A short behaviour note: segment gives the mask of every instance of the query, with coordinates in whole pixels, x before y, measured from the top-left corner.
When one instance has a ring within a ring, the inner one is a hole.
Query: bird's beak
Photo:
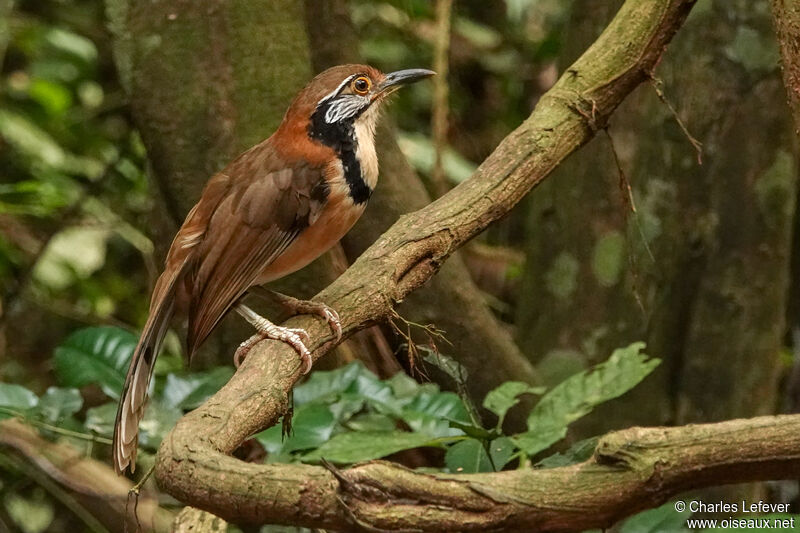
[[[382,82],[378,85],[378,89],[375,96],[384,97],[401,87],[435,75],[435,72],[427,69],[407,69],[389,73]]]

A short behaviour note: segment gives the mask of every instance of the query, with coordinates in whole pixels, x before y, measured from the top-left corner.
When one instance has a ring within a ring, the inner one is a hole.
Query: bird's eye
[[[360,95],[364,95],[369,91],[371,86],[371,82],[368,78],[364,76],[360,76],[352,82],[352,87],[354,92]]]

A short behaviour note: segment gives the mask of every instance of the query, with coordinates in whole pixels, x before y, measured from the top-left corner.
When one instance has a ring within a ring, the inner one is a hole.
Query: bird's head
[[[378,115],[377,111],[388,96],[403,86],[434,75],[433,71],[422,69],[408,69],[385,74],[370,66],[365,65],[349,64],[330,68],[317,75],[297,96],[288,110],[284,123],[295,121],[304,125],[305,132],[312,140],[326,145],[338,151],[352,141],[357,131],[367,131],[372,134]]]

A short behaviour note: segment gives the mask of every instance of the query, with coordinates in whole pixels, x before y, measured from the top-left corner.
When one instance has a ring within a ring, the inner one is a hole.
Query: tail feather
[[[144,413],[148,387],[162,342],[174,311],[175,277],[167,282],[168,286],[162,292],[158,286],[164,280],[160,279],[154,292],[154,299],[149,316],[131,360],[122,391],[115,424],[112,448],[114,467],[118,474],[122,474],[128,466],[134,472],[138,443],[138,426]]]

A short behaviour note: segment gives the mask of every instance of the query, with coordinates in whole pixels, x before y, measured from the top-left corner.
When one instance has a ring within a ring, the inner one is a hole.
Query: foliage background
[[[658,73],[678,116],[705,146],[702,167],[672,114],[649,87],[640,91],[614,118],[609,132],[632,190],[636,213],[628,213],[608,139],[597,139],[511,215],[466,249],[461,257],[496,318],[536,370],[514,389],[517,393],[545,384],[549,389],[605,360],[614,349],[643,339],[663,363],[642,386],[574,426],[559,452],[607,430],[632,424],[682,423],[796,410],[797,266],[796,155],[766,3],[700,1]],[[28,421],[94,435],[90,452],[103,459],[118,372],[125,370],[124,355],[146,315],[150,288],[158,273],[165,240],[152,169],[130,105],[125,71],[114,65],[113,3],[96,0],[0,0],[0,364],[0,381],[25,387],[0,389]],[[480,408],[490,387],[470,388],[481,372],[453,370],[441,361],[462,360],[461,346],[398,319],[396,326],[375,329],[381,343],[356,339],[331,358],[372,388],[361,389],[349,382],[321,405],[303,399],[298,389],[295,436],[282,443],[274,428],[258,438],[270,461],[301,451],[311,457],[337,432],[401,431],[412,436],[427,422],[438,427],[378,456],[458,435],[446,446],[392,456],[412,466],[454,469],[472,460],[475,469],[498,467],[489,444],[507,436],[478,432],[496,430],[497,410]],[[517,0],[481,2],[465,0],[454,3],[450,58],[450,120],[443,162],[450,187],[465,179],[508,132],[520,123],[561,71],[596,36],[620,2]],[[433,64],[435,33],[434,3],[420,0],[352,1],[346,5],[363,59],[385,71]],[[172,334],[158,368],[157,393],[144,427],[144,448],[152,450],[171,422],[217,388],[231,373],[226,350],[210,350],[190,372],[182,369],[180,335]],[[0,522],[29,532],[94,527],[32,478],[27,466],[0,460]],[[388,114],[396,125],[398,145],[432,194],[438,191],[431,178],[437,148],[430,136],[432,86],[423,83],[399,95]],[[365,405],[380,390],[430,396],[410,415]],[[409,370],[410,338],[415,339],[422,357],[415,378],[430,377],[463,398],[426,384],[418,390],[397,371]],[[509,410],[506,435],[524,434],[533,396],[524,394],[522,404]],[[739,488],[781,501],[795,498],[795,484]],[[412,314],[415,321],[454,311],[435,299],[425,303],[437,312]],[[468,440],[441,417],[472,427]],[[563,416],[556,435],[579,416]],[[617,394],[598,394],[590,408]],[[356,358],[386,382],[353,364]],[[489,369],[496,354],[480,354]],[[529,464],[517,454],[509,467]],[[47,437],[70,439],[56,430]],[[748,235],[745,244],[730,235]]]

